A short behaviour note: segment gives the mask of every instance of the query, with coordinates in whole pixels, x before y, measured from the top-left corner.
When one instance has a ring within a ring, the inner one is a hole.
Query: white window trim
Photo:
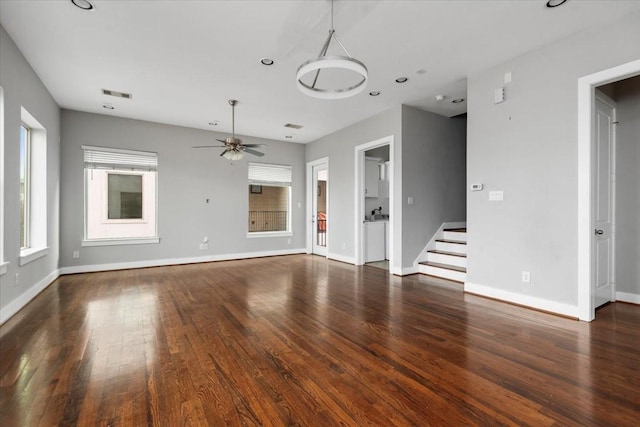
[[[86,240],[86,239],[81,242],[81,246],[85,247],[98,246],[108,246],[125,245],[148,244],[156,244],[160,243],[160,237],[146,237],[144,238],[128,238],[106,239],[96,239]]]
[[[0,170],[4,171],[0,175],[0,229],[4,234],[4,175],[5,167],[4,135],[5,131],[4,122],[4,94],[3,89],[0,85]],[[6,274],[9,262],[4,261],[4,240],[0,242],[0,275]]]
[[[47,255],[49,247],[45,247],[43,248],[28,248],[20,250],[19,265],[22,266],[38,259]]]
[[[289,231],[275,231],[271,232],[248,232],[247,234],[247,238],[262,238],[283,237],[289,237],[293,236],[293,232]]]
[[[26,132],[24,168],[25,182],[24,181],[24,241],[25,245],[20,248],[21,252],[32,248],[30,236],[31,222],[31,217],[30,213],[31,209],[31,188],[33,178],[31,174],[31,150],[32,128],[24,122],[20,122],[20,131],[22,134],[22,128],[24,128]],[[22,157],[21,160],[20,168],[22,168]],[[20,236],[21,240],[23,236]]]

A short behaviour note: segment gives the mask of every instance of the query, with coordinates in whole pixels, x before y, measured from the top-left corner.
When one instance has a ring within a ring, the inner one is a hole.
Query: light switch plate
[[[501,103],[505,101],[505,94],[504,87],[499,87],[501,88],[496,89],[494,95],[494,103],[497,104]]]

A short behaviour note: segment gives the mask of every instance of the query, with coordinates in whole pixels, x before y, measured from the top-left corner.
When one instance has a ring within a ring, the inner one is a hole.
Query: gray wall
[[[354,207],[354,147],[390,135],[394,135],[397,179],[394,183],[396,206],[400,205],[402,214],[395,241],[403,244],[395,247],[395,259],[402,261],[396,264],[405,269],[410,268],[439,226],[446,221],[464,221],[466,204],[465,194],[466,171],[465,167],[466,119],[451,119],[406,106],[402,106],[387,111],[320,139],[307,145],[307,162],[329,156],[330,216],[329,240],[330,252],[353,258],[355,254],[353,223]],[[414,205],[409,206],[406,199],[410,195],[414,197]]]
[[[444,222],[466,221],[466,118],[449,118],[406,106],[402,106],[402,124],[403,150],[402,154],[403,228],[403,268],[411,267],[430,239]],[[415,204],[409,206],[406,199],[412,195]]]
[[[470,75],[468,79],[468,184],[479,182],[485,185],[484,191],[467,194],[468,245],[468,282],[514,293],[577,306],[578,285],[577,280],[577,187],[577,131],[577,82],[580,77],[640,58],[640,44],[629,41],[640,40],[639,16],[635,15],[611,25],[592,29],[481,72]],[[513,72],[513,81],[506,88],[506,102],[497,105],[493,103],[495,89],[502,86],[505,72]],[[488,202],[489,190],[505,191],[503,202]],[[521,270],[531,271],[531,284],[521,284]]]
[[[354,226],[354,186],[355,147],[390,135],[394,135],[395,153],[396,158],[401,158],[401,106],[393,108],[326,136],[306,145],[306,162],[313,161],[325,157],[329,157],[329,225],[328,236],[330,253],[344,257],[351,258],[355,257]],[[397,179],[394,185],[396,196],[401,198],[401,179]],[[400,248],[396,246],[395,253],[396,260],[400,259]]]
[[[640,295],[640,121],[640,76],[615,83],[615,93],[613,97],[617,103],[617,118],[618,122],[616,140],[616,173],[617,177],[616,188],[616,291]]]
[[[215,138],[225,138],[226,134],[67,110],[62,110],[61,237],[61,267],[197,257],[294,249],[303,249],[305,245],[303,215],[305,204],[304,178],[305,174],[304,145],[242,136],[244,143],[265,143],[263,158],[245,155],[242,160],[231,162],[219,156],[221,149],[191,149],[195,145],[217,145]],[[83,179],[83,152],[80,145],[88,145],[158,152],[158,229],[161,240],[160,244],[90,247],[82,247],[84,216]],[[247,238],[248,183],[247,170],[248,161],[289,165],[293,166],[292,212],[292,237]],[[204,236],[209,237],[209,250],[198,250]],[[80,251],[80,259],[72,259],[74,250]],[[211,203],[204,203],[208,197]]]
[[[4,153],[2,173],[4,174],[4,227],[1,239],[4,249],[4,260],[9,262],[7,274],[0,276],[0,309],[5,307],[58,269],[59,212],[60,172],[59,168],[60,150],[59,136],[60,110],[49,93],[3,28],[0,25],[0,84],[4,92]],[[19,266],[20,241],[19,236],[20,225],[19,192],[19,128],[21,120],[21,106],[28,110],[47,130],[47,234],[48,254],[23,266]],[[19,281],[16,287],[16,274],[19,274]]]

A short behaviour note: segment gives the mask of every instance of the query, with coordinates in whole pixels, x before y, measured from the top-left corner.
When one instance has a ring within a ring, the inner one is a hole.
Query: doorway
[[[326,257],[328,253],[329,211],[329,166],[328,157],[307,163],[307,203],[307,217],[310,222],[307,235],[307,252],[313,254]]]
[[[401,269],[398,264],[401,258],[399,254],[401,247],[400,241],[401,208],[397,202],[394,189],[398,186],[398,170],[394,153],[394,136],[387,137],[356,146],[355,151],[354,231],[355,253],[356,265],[364,265],[367,261],[367,231],[375,233],[375,246],[382,251],[381,263],[377,266],[385,267],[391,274],[401,274]],[[373,173],[375,178],[368,184],[378,191],[375,196],[367,187],[366,174],[367,162]],[[388,151],[388,160],[381,161],[384,157],[379,155],[366,160],[367,151],[369,154],[374,153]],[[373,187],[382,181],[383,192],[380,200],[380,187]]]
[[[605,260],[604,256],[599,256],[598,251],[603,248],[598,238],[606,233],[603,228],[598,228],[597,218],[598,199],[596,166],[594,162],[597,158],[597,117],[596,112],[597,106],[596,87],[640,75],[640,59],[616,67],[583,77],[578,80],[578,239],[578,316],[580,320],[591,321],[595,318],[595,308],[601,298],[597,298],[598,267],[597,260]],[[612,285],[610,289],[604,288],[603,295],[609,292],[614,293],[615,289]],[[615,259],[612,251],[612,258],[609,265],[613,268]],[[600,277],[605,276],[604,272],[600,269]],[[617,299],[619,294],[615,293],[613,298]],[[603,230],[601,235],[598,230]]]

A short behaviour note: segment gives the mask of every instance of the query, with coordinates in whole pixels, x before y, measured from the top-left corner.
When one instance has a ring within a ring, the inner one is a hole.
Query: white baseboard
[[[0,310],[0,324],[4,323],[29,303],[34,298],[54,281],[58,278],[60,274],[59,270],[55,270],[48,275],[19,296]]]
[[[620,301],[630,303],[636,304],[640,304],[640,294],[636,294],[624,292],[616,292],[616,301]]]
[[[529,307],[561,315],[575,318],[579,318],[579,313],[578,306],[571,305],[548,300],[508,291],[503,290],[481,285],[465,282],[464,289],[465,292],[488,297]]]
[[[410,275],[419,273],[419,269],[417,265],[413,266],[399,269],[399,274],[398,274],[394,272],[392,273],[395,274],[402,276]]]
[[[204,256],[200,257],[176,258],[117,263],[62,267],[59,274],[71,274],[93,272],[152,267],[209,262],[234,260],[274,256],[301,254],[307,253],[305,248],[298,249],[291,249],[270,251],[229,254]]]
[[[355,257],[351,257],[333,253],[329,253],[327,256],[328,259],[330,259],[350,264],[355,265],[356,265],[356,262]]]

